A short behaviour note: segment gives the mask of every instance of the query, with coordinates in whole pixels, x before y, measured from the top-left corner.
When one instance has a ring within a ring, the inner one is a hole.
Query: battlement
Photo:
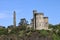
[[[44,17],[44,19],[48,19],[48,17]]]

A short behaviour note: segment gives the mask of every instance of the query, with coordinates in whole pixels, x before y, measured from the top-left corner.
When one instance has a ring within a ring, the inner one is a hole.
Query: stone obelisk
[[[13,25],[15,29],[16,26],[16,12],[14,10],[13,17]]]

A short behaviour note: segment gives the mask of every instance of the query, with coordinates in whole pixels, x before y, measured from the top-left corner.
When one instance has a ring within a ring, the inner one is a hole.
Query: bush
[[[49,33],[45,30],[41,30],[40,33],[40,35],[46,37],[44,36],[48,36]]]
[[[32,35],[30,34],[33,32],[29,32],[25,34],[28,36],[28,37]]]
[[[17,30],[18,32],[17,28],[14,28],[10,30],[12,31],[8,34],[17,34]]]
[[[22,37],[24,36],[25,32],[26,31],[21,30],[23,31],[19,31],[19,36]]]
[[[7,33],[7,29],[3,28],[0,28],[0,35],[6,35]]]
[[[60,40],[59,36],[55,34],[52,35],[53,40]]]

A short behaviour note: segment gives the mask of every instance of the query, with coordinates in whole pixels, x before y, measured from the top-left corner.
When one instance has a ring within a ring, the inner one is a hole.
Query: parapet
[[[44,19],[48,19],[48,17],[44,17]]]
[[[36,15],[40,15],[44,16],[44,13],[42,12],[37,12],[37,10],[33,10],[33,15],[35,16]]]
[[[45,14],[41,12],[38,14],[43,15]]]

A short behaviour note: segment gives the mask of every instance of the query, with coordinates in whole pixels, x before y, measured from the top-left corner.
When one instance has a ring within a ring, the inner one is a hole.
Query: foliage
[[[30,35],[31,37],[32,32],[31,31],[25,34],[29,37]]]
[[[60,40],[60,37],[58,35],[54,34],[52,36],[53,40]]]
[[[19,26],[15,28],[14,28],[11,26],[7,28],[0,28],[0,35],[4,35],[11,34],[15,34],[19,36],[19,37],[28,36],[29,37],[33,32],[33,34],[37,32],[39,35],[40,36],[46,37],[47,35],[47,38],[50,33],[52,34],[49,36],[52,36],[52,39],[55,40],[60,40],[60,24],[54,25],[49,24],[49,28],[53,28],[53,30],[52,31],[46,30],[34,30],[33,26],[32,28],[26,28],[27,26],[27,22],[25,26],[24,22],[20,22],[21,24],[20,25],[20,29]],[[9,32],[8,34],[8,30],[12,30]],[[12,28],[11,29],[11,27],[12,27]]]
[[[60,24],[56,24],[58,25],[51,25],[53,26],[49,25],[49,27],[53,28],[52,32],[53,32],[52,36],[53,40],[60,40]]]
[[[58,35],[60,36],[60,29],[57,34]]]
[[[26,30],[27,25],[28,23],[26,19],[24,18],[23,17],[19,23],[20,29],[21,30]]]
[[[3,28],[0,28],[0,35],[6,35],[7,33],[7,29]]]
[[[20,31],[18,32],[20,37],[23,37],[25,33],[25,31],[21,30],[23,31]]]
[[[12,31],[8,34],[17,34],[18,33],[18,29],[16,28],[12,28],[14,29],[9,29]]]
[[[48,36],[48,32],[45,30],[40,30],[40,35],[43,36]]]

